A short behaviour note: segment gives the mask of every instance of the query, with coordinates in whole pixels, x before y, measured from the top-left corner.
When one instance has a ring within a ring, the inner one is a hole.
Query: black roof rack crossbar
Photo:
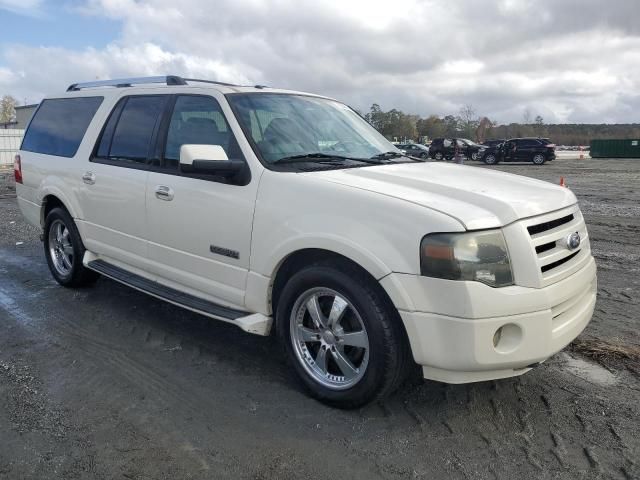
[[[93,81],[91,82],[76,83],[71,85],[67,88],[67,91],[78,91],[85,88],[107,87],[108,86],[120,88],[125,87],[129,87],[136,84],[163,83],[167,85],[186,85],[186,80],[178,76],[169,75],[167,76],[141,77],[118,79]]]

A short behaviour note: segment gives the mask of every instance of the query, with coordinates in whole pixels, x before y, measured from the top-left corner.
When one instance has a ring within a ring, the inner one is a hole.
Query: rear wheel
[[[497,158],[496,156],[492,154],[487,154],[483,159],[484,163],[488,165],[495,165],[497,162]]]
[[[99,274],[86,268],[82,263],[85,250],[75,223],[67,211],[61,208],[54,208],[48,214],[45,221],[44,234],[44,245],[45,255],[50,270],[55,280],[60,284],[66,287],[76,287],[91,284],[98,278]]]
[[[299,379],[312,396],[328,404],[341,408],[357,408],[396,389],[410,371],[410,350],[396,310],[386,302],[374,282],[357,268],[345,262],[325,261],[304,268],[291,277],[285,286],[278,302],[276,317],[276,327],[288,359]]]
[[[443,154],[440,152],[436,152],[434,156],[435,159],[439,161],[441,161],[443,158]]]
[[[535,154],[532,159],[532,163],[536,165],[542,165],[544,164],[546,160],[543,154]]]

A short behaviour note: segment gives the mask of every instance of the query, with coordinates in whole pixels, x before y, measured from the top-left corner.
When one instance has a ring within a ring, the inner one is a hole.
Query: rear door
[[[521,139],[517,141],[516,160],[520,162],[530,162],[535,152],[536,152],[541,148],[541,144],[537,140],[533,139]]]
[[[149,174],[146,192],[149,267],[161,283],[226,306],[242,307],[249,264],[252,225],[258,178],[248,178],[239,182],[213,176],[182,173],[179,167],[179,152],[182,144],[202,144],[221,145],[230,159],[245,160],[236,140],[236,135],[241,135],[239,126],[229,121],[234,119],[225,101],[209,95],[177,95],[163,135],[166,140],[161,142],[161,167]]]
[[[42,197],[51,193],[59,197],[75,216],[82,215],[82,206],[74,194],[81,183],[80,178],[93,146],[92,135],[86,133],[91,125],[99,122],[100,118],[94,118],[105,99],[101,96],[84,96],[45,99],[40,105],[29,124],[22,143],[20,152],[22,168],[22,184],[17,184],[17,200],[22,212],[31,224],[40,227]]]
[[[112,111],[100,135],[89,163],[81,174],[82,181],[79,193],[84,210],[83,229],[83,239],[87,249],[108,258],[142,270],[146,270],[147,257],[145,196],[149,169],[153,161],[154,146],[162,115],[169,99],[168,95],[132,95],[121,98]]]

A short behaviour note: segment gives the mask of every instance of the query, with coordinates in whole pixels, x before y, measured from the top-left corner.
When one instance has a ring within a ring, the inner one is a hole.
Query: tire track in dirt
[[[60,358],[61,363],[71,363],[75,360],[80,360],[77,364],[75,371],[76,375],[75,380],[84,385],[89,379],[93,379],[93,393],[98,397],[107,397],[106,392],[111,386],[103,375],[96,375],[98,371],[103,372],[106,368],[112,373],[126,378],[132,386],[139,387],[156,399],[166,399],[161,406],[167,407],[166,401],[167,397],[175,404],[181,404],[189,408],[192,413],[197,413],[203,404],[192,404],[192,396],[184,398],[183,390],[177,389],[154,370],[136,360],[133,356],[113,345],[106,343],[76,322],[70,321],[66,315],[62,316],[51,310],[47,312],[48,319],[56,324],[55,336],[60,343],[67,344],[71,342],[74,347],[74,353],[72,358],[68,358],[68,353]],[[6,289],[1,289],[0,294],[0,305],[4,307],[14,316],[32,329],[38,329],[37,324],[31,321],[33,314],[16,305],[12,298],[20,298],[26,292],[14,291],[7,294]],[[77,351],[84,352],[85,358],[79,359],[74,357]],[[96,378],[102,378],[105,380],[95,385]],[[88,369],[87,365],[94,365]]]
[[[169,382],[159,373],[130,354],[102,341],[89,332],[56,313],[48,310],[48,321],[56,323],[55,342],[73,346],[73,354],[63,353],[53,363],[68,367],[75,359],[76,363],[72,377],[75,393],[82,392],[83,397],[92,403],[97,402],[121,415],[132,408],[130,397],[131,389],[142,392],[145,398],[144,409],[150,409],[150,413],[171,410],[175,412],[178,407],[181,416],[206,420],[202,415],[209,408],[209,399],[203,397],[191,390],[188,396],[183,393],[188,390],[175,381]],[[153,415],[153,421],[143,422],[146,428],[154,432],[155,441],[168,447],[177,443],[187,443],[187,439],[176,427],[173,422],[161,415]],[[28,310],[17,306],[6,299],[20,293],[14,291],[7,293],[3,287],[1,307],[12,306],[8,312],[33,334],[38,335],[41,331],[37,322],[26,323],[27,319],[38,317]],[[183,451],[183,457],[191,457],[194,463],[206,464],[206,460],[196,451]],[[122,379],[127,381],[128,388],[122,389]],[[225,416],[224,407],[219,409],[221,415]],[[114,384],[120,385],[115,392]],[[69,466],[72,471],[77,465]],[[118,381],[110,381],[118,377]]]

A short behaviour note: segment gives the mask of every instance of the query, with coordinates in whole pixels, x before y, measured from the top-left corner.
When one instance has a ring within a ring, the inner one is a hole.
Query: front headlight
[[[513,278],[510,261],[503,234],[499,229],[473,232],[461,233],[440,233],[427,235],[422,239],[420,251],[421,271],[422,275],[432,277],[453,280],[478,281],[493,287],[499,287],[513,285]]]

